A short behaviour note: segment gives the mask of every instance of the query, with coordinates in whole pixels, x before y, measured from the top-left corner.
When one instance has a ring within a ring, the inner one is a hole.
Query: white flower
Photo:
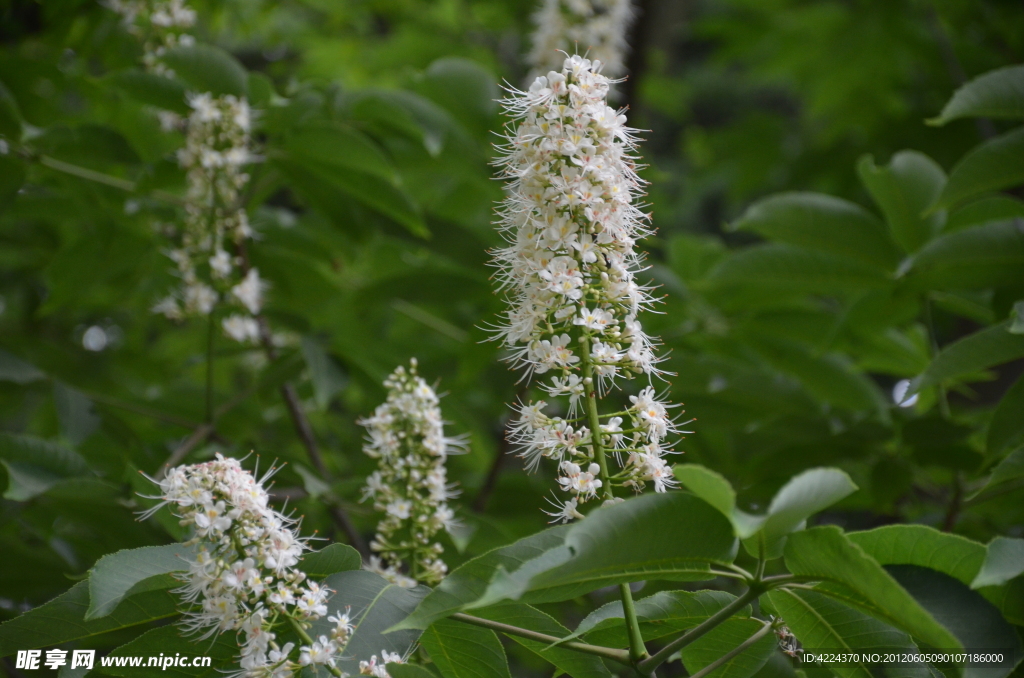
[[[226,335],[232,339],[240,343],[256,343],[259,339],[259,328],[258,323],[255,318],[250,317],[237,314],[233,314],[222,319],[222,327]]]
[[[571,520],[580,519],[584,517],[577,509],[578,503],[578,499],[573,497],[563,503],[549,500],[558,509],[554,512],[543,511],[548,515],[553,517],[552,523],[558,522],[565,523]]]
[[[252,268],[248,272],[243,280],[231,289],[232,295],[246,307],[252,314],[258,314],[262,307],[264,289],[266,285],[260,278],[257,268]]]
[[[433,540],[441,529],[449,530],[457,524],[454,512],[446,502],[455,496],[454,486],[447,481],[445,462],[449,454],[464,450],[465,444],[462,438],[445,436],[438,395],[416,372],[416,361],[412,360],[409,368],[399,367],[383,382],[388,391],[387,400],[377,407],[373,414],[359,421],[367,430],[366,454],[379,460],[379,468],[368,476],[363,498],[373,500],[374,508],[384,514],[370,547],[380,555],[371,558],[369,568],[399,586],[414,587],[420,581],[432,585],[440,581],[448,570],[438,556],[443,548]],[[399,570],[403,561],[408,565],[412,577]]]
[[[535,27],[529,59],[534,74],[544,74],[551,70],[560,70],[564,52],[571,52],[577,49],[586,50],[591,60],[598,60],[605,65],[605,70],[610,76],[619,77],[625,73],[624,62],[628,48],[626,36],[633,18],[632,0],[544,0],[541,8],[534,17]]]

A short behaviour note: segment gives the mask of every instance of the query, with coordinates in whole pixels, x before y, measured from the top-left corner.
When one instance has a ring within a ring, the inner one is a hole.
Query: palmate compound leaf
[[[510,678],[508,663],[501,642],[493,630],[466,624],[448,619],[442,619],[433,623],[420,637],[420,642],[426,650],[444,678]]]
[[[461,610],[482,608],[508,599],[531,603],[567,600],[607,585],[644,579],[680,581],[698,581],[712,578],[709,563],[732,563],[737,545],[728,520],[703,500],[689,493],[678,492],[662,494],[648,494],[596,510],[579,523],[551,528],[469,561],[452,572],[424,601],[416,612],[394,629],[422,629],[435,620]]]
[[[1008,119],[1024,119],[1024,65],[1014,65],[992,70],[977,77],[958,88],[937,117],[926,121],[931,125],[943,125],[953,120],[966,117],[982,117]]]
[[[682,662],[691,675],[709,665],[741,644],[762,628],[763,622],[750,618],[731,618],[715,628],[683,649],[681,653]],[[749,678],[761,669],[775,650],[777,642],[773,634],[769,632],[743,651],[709,674],[707,678]]]
[[[90,600],[89,607],[84,616],[87,621],[109,615],[137,583],[154,576],[186,570],[195,554],[194,548],[179,543],[163,546],[150,546],[120,551],[101,557],[90,571],[88,581]]]
[[[887,623],[910,634],[919,642],[930,648],[956,651],[964,646],[923,607],[874,559],[834,526],[822,526],[791,534],[785,546],[785,563],[792,574],[826,583],[818,587],[818,591],[858,608]]]
[[[516,636],[508,637],[573,678],[611,678],[611,673],[605,664],[599,657],[574,651],[558,646],[550,646],[546,643],[530,640]],[[570,631],[549,615],[531,606],[521,603],[503,603],[482,610],[474,611],[476,615],[494,621],[524,628],[560,638],[565,637]]]
[[[873,652],[916,652],[918,648],[909,635],[862,612],[816,591],[796,589],[778,589],[766,594],[769,609],[774,607],[774,613],[781,617],[800,642],[806,652],[826,651],[848,653]],[[930,674],[926,666],[897,663],[885,663],[880,667],[888,678],[927,678]],[[866,662],[850,662],[828,666],[841,678],[873,678],[872,667]]]
[[[122,602],[109,614],[103,617],[87,621],[85,615],[90,603],[88,581],[79,582],[68,591],[47,603],[26,612],[0,626],[0,657],[12,655],[18,650],[41,648],[99,635],[108,632],[177,616],[178,598],[169,590],[174,582],[168,574],[141,581]]]
[[[750,206],[740,219],[731,224],[732,230],[751,230],[770,240],[855,259],[867,264],[889,270],[893,269],[901,258],[900,253],[890,238],[883,223],[875,216],[858,205],[832,196],[814,193],[793,192],[774,195],[759,201]]]
[[[430,590],[424,587],[405,589],[391,583],[374,573],[362,570],[353,570],[332,574],[324,580],[323,585],[335,592],[328,599],[329,614],[314,622],[309,632],[311,637],[328,636],[335,624],[326,617],[348,612],[354,623],[354,628],[338,666],[343,671],[352,675],[359,675],[359,661],[369,661],[374,654],[380,659],[384,650],[406,657],[421,633],[416,630],[405,630],[385,634],[384,632],[409,615]]]
[[[722,591],[704,590],[695,592],[683,591],[663,591],[635,601],[635,609],[642,637],[647,641],[674,634],[696,626],[731,603],[735,599],[734,595]],[[584,636],[589,643],[613,647],[625,647],[628,643],[628,637],[625,629],[622,602],[618,600],[608,603],[589,614],[566,640],[572,640]],[[751,607],[747,606],[732,615],[740,618],[749,616]]]

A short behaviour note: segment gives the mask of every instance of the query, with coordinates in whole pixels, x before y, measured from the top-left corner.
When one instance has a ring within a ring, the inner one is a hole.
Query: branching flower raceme
[[[625,60],[628,49],[626,34],[633,19],[634,13],[631,0],[543,0],[543,4],[534,17],[536,26],[529,58],[532,76],[545,75],[550,71],[560,72],[565,52],[586,52],[586,56],[603,64],[603,74],[613,78],[625,75]]]
[[[181,576],[184,585],[177,590],[186,605],[183,620],[184,628],[205,638],[225,632],[234,632],[239,639],[241,676],[256,678],[290,678],[305,666],[323,667],[338,677],[345,675],[336,666],[355,627],[347,611],[326,617],[334,624],[330,634],[311,639],[306,632],[314,621],[328,615],[327,601],[331,591],[306,578],[297,566],[308,542],[299,535],[297,521],[272,509],[263,483],[277,470],[273,469],[258,480],[241,466],[238,460],[217,455],[214,461],[171,469],[159,483],[161,502],[144,514],[144,519],[166,505],[179,520],[194,533],[195,557]],[[290,627],[302,637],[305,644],[278,643],[280,627]],[[401,661],[401,657],[385,656],[386,661]],[[370,672],[376,667],[365,661]]]
[[[153,311],[177,320],[192,316],[210,316],[218,305],[231,309],[220,321],[225,335],[239,342],[256,342],[259,338],[259,326],[256,317],[262,309],[266,285],[255,268],[245,268],[240,252],[253,233],[241,202],[242,193],[250,178],[243,168],[255,160],[251,147],[252,113],[245,98],[232,95],[214,96],[209,93],[189,94],[190,115],[184,119],[169,110],[158,113],[164,130],[184,129],[186,144],[178,153],[179,164],[186,172],[187,186],[184,226],[164,225],[162,230],[177,242],[167,253],[181,282],[177,290],[154,305]],[[144,63],[150,71],[171,77],[175,74],[160,61],[168,48],[192,45],[194,40],[182,31],[195,23],[195,12],[181,0],[111,0],[109,6],[122,15],[129,30],[145,39]]]
[[[552,397],[568,397],[568,418],[547,416],[545,402],[522,404],[508,436],[530,471],[545,457],[558,463],[560,489],[570,494],[551,515],[563,521],[581,517],[579,505],[596,497],[611,498],[613,485],[640,491],[650,482],[659,493],[677,485],[664,455],[672,451],[667,438],[681,432],[651,385],[643,389],[623,412],[598,416],[595,402],[622,377],[661,375],[655,341],[645,333],[637,315],[653,303],[650,289],[634,280],[643,258],[634,248],[635,242],[649,234],[648,218],[636,203],[642,183],[634,171],[636,139],[624,116],[605,103],[611,80],[601,74],[601,64],[577,55],[565,59],[561,69],[537,78],[526,93],[515,90],[503,105],[514,119],[499,166],[509,182],[498,225],[509,245],[493,253],[500,285],[511,305],[496,335],[511,352],[511,361],[530,375],[549,377],[542,387]],[[614,476],[602,469],[606,447],[621,465]]]
[[[388,390],[386,401],[377,407],[373,415],[359,421],[369,432],[363,452],[379,461],[379,467],[367,479],[363,499],[371,499],[376,510],[385,513],[370,548],[380,555],[371,557],[371,569],[400,586],[411,587],[420,582],[435,586],[445,575],[448,567],[440,557],[444,547],[433,540],[440,530],[456,525],[454,513],[447,502],[456,495],[453,484],[448,483],[445,465],[448,454],[465,451],[464,438],[445,436],[438,395],[417,373],[417,363],[413,358],[408,369],[400,365],[383,383]],[[408,574],[403,574],[400,567],[403,562],[408,566]]]

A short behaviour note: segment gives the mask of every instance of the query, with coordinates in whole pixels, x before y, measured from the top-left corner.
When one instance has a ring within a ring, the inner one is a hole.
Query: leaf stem
[[[597,398],[593,367],[590,356],[590,334],[584,330],[580,336],[581,354],[580,359],[583,376],[588,422],[591,429],[591,438],[594,455],[599,467],[605,499],[614,499],[614,491],[608,468],[608,464],[605,453],[602,428],[597,405]],[[619,584],[619,589],[629,641],[629,656],[634,666],[649,657],[641,634],[629,583]]]
[[[454,613],[451,618],[466,623],[487,628],[510,635],[521,637],[550,645],[555,643],[559,643],[560,639],[556,637],[526,629],[461,613]],[[628,666],[632,665],[628,651],[573,641],[559,644],[562,647],[584,653],[600,656]]]
[[[772,623],[763,622],[763,627],[756,632],[746,640],[702,669],[691,675],[690,678],[703,678],[711,673],[756,643],[772,629]]]
[[[638,664],[636,668],[642,673],[647,674],[652,672],[678,650],[692,643],[731,617],[737,612],[761,595],[765,588],[760,585],[754,584],[743,594],[729,604],[697,626],[689,630],[656,653]]]
[[[137,192],[138,186],[136,182],[124,179],[69,163],[44,155],[36,155],[33,159],[43,166],[81,178],[132,193]],[[183,205],[187,202],[181,197],[163,190],[156,189],[149,192],[152,197],[178,205]]]

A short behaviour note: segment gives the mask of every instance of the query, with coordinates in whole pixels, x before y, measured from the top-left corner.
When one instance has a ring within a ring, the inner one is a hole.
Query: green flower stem
[[[214,408],[213,404],[214,396],[214,350],[216,330],[216,326],[214,313],[211,309],[208,319],[208,326],[206,356],[205,412],[205,423],[210,424],[214,423]]]
[[[521,637],[550,645],[559,643],[561,647],[584,653],[600,656],[628,666],[632,665],[628,651],[572,641],[561,643],[559,638],[530,630],[461,613],[455,613],[450,618],[466,623],[487,628],[510,635]]]
[[[305,644],[309,646],[313,645],[313,640],[299,622],[294,618],[290,616],[286,616],[296,633]],[[342,678],[347,675],[336,667],[328,665],[326,668],[337,678]]]
[[[585,331],[580,335],[581,353],[581,369],[584,379],[584,388],[586,403],[586,410],[591,430],[592,445],[596,461],[599,465],[604,497],[612,500],[615,495],[606,457],[600,418],[597,406],[597,397],[593,366],[590,356],[590,335]],[[629,655],[634,665],[649,657],[640,631],[629,583],[622,583],[619,588],[630,646]]]

